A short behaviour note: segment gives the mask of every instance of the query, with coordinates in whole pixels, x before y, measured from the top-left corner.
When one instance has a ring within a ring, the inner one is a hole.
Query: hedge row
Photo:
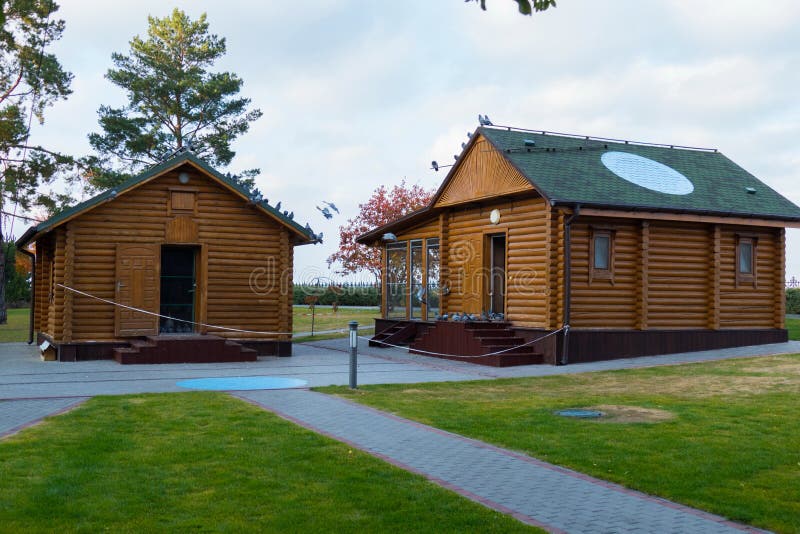
[[[786,290],[786,314],[800,314],[800,288],[791,288]]]
[[[326,286],[302,285],[295,285],[293,295],[293,304],[308,304],[308,298],[317,297],[316,303],[322,305],[331,305],[335,302],[344,306],[380,306],[380,292],[379,288],[372,286],[360,286],[338,287],[334,288]]]

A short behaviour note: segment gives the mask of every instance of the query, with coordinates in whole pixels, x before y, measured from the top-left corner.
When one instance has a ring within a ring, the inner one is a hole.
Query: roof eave
[[[184,152],[171,159],[153,166],[144,172],[124,182],[119,186],[105,191],[88,200],[73,207],[74,212],[65,217],[60,214],[54,216],[29,229],[17,242],[24,246],[59,226],[101,205],[134,188],[138,187],[163,174],[188,163],[200,171],[214,178],[221,184],[245,200],[250,200],[245,191],[220,173],[189,152]],[[301,241],[298,245],[315,243],[315,237],[294,221],[286,217],[271,206],[255,203],[255,207],[293,232]]]
[[[552,199],[550,203],[552,207],[574,207],[579,204],[582,208],[590,207],[597,209],[620,209],[632,211],[687,214],[717,216],[722,217],[733,217],[796,222],[800,222],[800,216],[786,216],[748,212],[725,211],[711,210],[702,210],[687,208],[670,208],[618,203],[613,204],[605,203],[589,202],[577,200],[564,200]]]
[[[435,211],[432,205],[428,205],[421,208],[392,221],[367,232],[357,237],[356,242],[363,245],[371,245],[380,238],[385,233],[396,231],[409,225],[426,216],[432,215]]]

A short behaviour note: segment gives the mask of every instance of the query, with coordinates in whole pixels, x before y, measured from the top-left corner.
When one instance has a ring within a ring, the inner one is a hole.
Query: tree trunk
[[[6,275],[5,271],[6,253],[6,246],[4,240],[0,238],[0,324],[7,324],[7,314],[6,291],[5,293],[6,285]],[[0,227],[0,233],[2,230]]]

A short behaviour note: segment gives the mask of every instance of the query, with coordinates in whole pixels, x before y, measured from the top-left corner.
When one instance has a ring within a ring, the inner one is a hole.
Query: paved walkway
[[[47,398],[40,399],[0,400],[0,438],[17,432],[36,423],[45,417],[62,413],[85,401],[88,398]]]
[[[714,516],[651,497],[514,453],[305,389],[241,392],[237,396],[257,403],[293,421],[364,450],[411,471],[421,473],[440,484],[488,506],[557,532],[732,532],[748,529]],[[255,376],[291,377],[306,380],[309,386],[348,384],[348,342],[342,339],[295,345],[292,358],[262,358],[255,362],[226,364],[120,365],[112,361],[66,363],[41,361],[35,348],[24,344],[0,344],[0,438],[51,415],[68,409],[93,395],[185,391],[175,383],[189,378]],[[359,384],[483,380],[505,377],[540,376],[698,362],[752,356],[800,352],[800,341],[780,344],[560,366],[537,365],[508,368],[494,368],[409,354],[404,350],[371,348],[360,342],[358,376]]]
[[[729,522],[722,518],[633,491],[525,456],[423,425],[341,399],[306,390],[272,390],[234,393],[238,397],[249,400],[289,420],[370,453],[402,468],[422,474],[435,482],[494,509],[510,514],[527,523],[540,526],[552,532],[584,533],[588,532],[706,534],[757,531],[748,527]]]

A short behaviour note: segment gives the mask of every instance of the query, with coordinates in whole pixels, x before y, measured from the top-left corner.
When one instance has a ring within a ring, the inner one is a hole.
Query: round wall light
[[[495,225],[499,223],[500,219],[500,213],[499,209],[493,209],[490,213],[489,219],[491,223],[491,224]]]
[[[182,184],[186,184],[190,181],[190,177],[189,173],[185,172],[181,172],[178,177],[179,182]]]

